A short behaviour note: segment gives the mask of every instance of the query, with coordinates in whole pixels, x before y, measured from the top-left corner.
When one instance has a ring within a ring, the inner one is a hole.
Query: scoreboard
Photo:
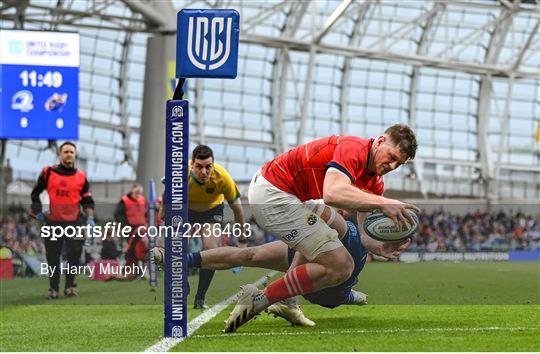
[[[7,139],[77,139],[79,118],[78,112],[79,100],[78,94],[79,82],[79,33],[8,30],[1,29],[0,34],[0,138]]]

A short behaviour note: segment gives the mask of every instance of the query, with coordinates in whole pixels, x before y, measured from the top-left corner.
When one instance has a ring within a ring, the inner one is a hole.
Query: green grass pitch
[[[234,334],[221,334],[222,324],[231,308],[226,309],[184,341],[174,347],[172,351],[540,351],[540,262],[511,263],[501,262],[441,262],[412,264],[394,263],[369,263],[361,276],[357,289],[369,294],[369,306],[342,306],[333,310],[303,303],[304,313],[318,324],[311,328],[291,327],[284,320],[264,314],[242,327]],[[43,298],[48,285],[46,278],[18,279],[0,282],[1,307],[0,312],[0,351],[141,351],[158,342],[163,332],[162,287],[150,292],[146,281],[96,283],[82,277],[77,280],[81,297],[52,301]],[[267,273],[263,270],[245,269],[238,277],[227,271],[218,272],[208,295],[209,304],[215,304],[237,291],[239,285],[256,280]],[[193,319],[203,312],[191,309],[197,278],[193,276],[190,280],[192,291],[189,302],[189,317]]]

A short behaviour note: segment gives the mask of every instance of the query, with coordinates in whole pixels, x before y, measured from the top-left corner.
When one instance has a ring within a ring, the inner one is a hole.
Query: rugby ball
[[[394,242],[403,240],[413,236],[418,231],[419,220],[417,215],[412,211],[408,210],[408,212],[416,222],[410,227],[403,225],[400,227],[396,227],[393,220],[380,211],[373,212],[366,217],[363,224],[363,229],[367,235],[374,239],[385,242]]]

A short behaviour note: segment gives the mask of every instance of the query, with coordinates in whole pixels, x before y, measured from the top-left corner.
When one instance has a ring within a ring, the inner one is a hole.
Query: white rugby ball
[[[373,212],[366,217],[363,224],[363,228],[366,234],[374,239],[385,242],[394,242],[403,240],[413,236],[417,232],[419,223],[418,217],[414,212],[409,210],[408,212],[412,217],[415,223],[409,227],[407,225],[403,225],[400,227],[396,227],[393,220],[380,211]]]

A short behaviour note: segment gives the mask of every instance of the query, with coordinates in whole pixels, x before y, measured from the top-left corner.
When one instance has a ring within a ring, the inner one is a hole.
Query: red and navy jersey
[[[337,136],[333,135],[307,143],[278,156],[264,165],[262,169],[263,176],[276,187],[286,192],[297,196],[301,201],[323,198],[323,184],[326,171],[329,167],[335,168],[348,176],[352,184],[358,188],[378,195],[382,195],[384,188],[383,178],[367,171],[366,167],[369,161],[369,154],[373,140],[360,138],[353,136]]]

